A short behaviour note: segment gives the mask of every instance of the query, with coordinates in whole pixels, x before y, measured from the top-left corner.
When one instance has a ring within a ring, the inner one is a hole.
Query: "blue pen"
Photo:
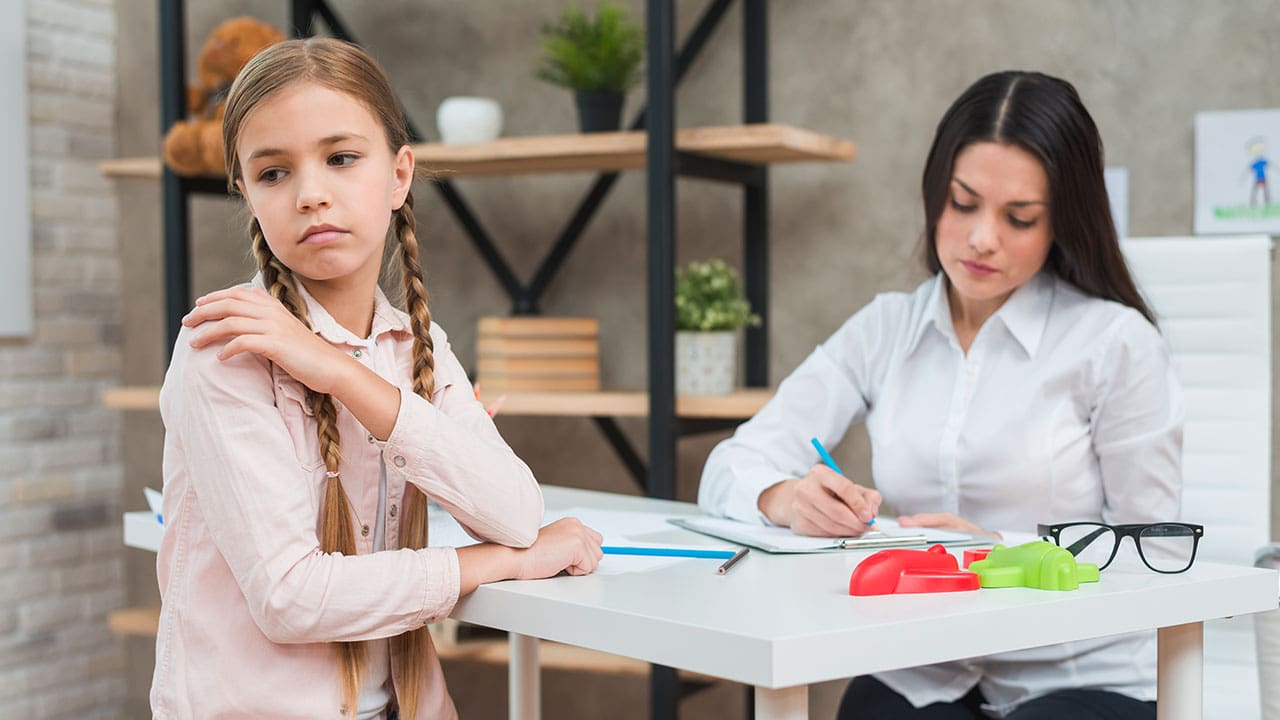
[[[822,462],[832,470],[843,476],[844,473],[826,449],[818,439],[815,437],[811,439],[811,443],[817,451]],[[867,522],[868,527],[873,526],[876,521],[874,518]]]
[[[717,559],[730,559],[735,555],[735,551],[676,548],[648,547],[615,546],[602,546],[601,550],[606,554],[644,556],[682,557],[694,558]]]

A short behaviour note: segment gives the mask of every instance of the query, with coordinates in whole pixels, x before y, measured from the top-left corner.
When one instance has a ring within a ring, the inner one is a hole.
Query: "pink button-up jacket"
[[[162,601],[151,702],[155,718],[343,718],[338,669],[332,643],[387,638],[447,617],[459,597],[459,567],[454,548],[400,549],[398,512],[407,484],[416,485],[451,513],[476,539],[526,547],[535,540],[543,512],[542,495],[530,470],[504,442],[474,393],[442,330],[433,324],[436,387],[430,402],[412,392],[412,336],[408,317],[377,293],[370,339],[362,341],[343,328],[302,289],[314,332],[400,388],[400,409],[393,432],[385,442],[377,441],[338,403],[343,463],[341,481],[354,507],[358,552],[354,557],[320,552],[316,524],[326,475],[304,386],[258,354],[246,353],[219,362],[216,347],[190,349],[191,329],[182,330],[160,394],[161,411],[166,430],[163,459],[165,532],[156,563]],[[453,718],[456,713],[433,648],[424,676],[392,681],[420,683],[420,718]],[[372,552],[382,462],[387,472],[385,523],[386,552]]]

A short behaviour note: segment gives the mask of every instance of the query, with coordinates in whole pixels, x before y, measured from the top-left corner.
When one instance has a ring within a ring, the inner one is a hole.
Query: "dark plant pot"
[[[576,91],[575,99],[579,115],[580,129],[582,133],[619,131],[621,123],[621,114],[624,98],[623,94],[609,91]]]

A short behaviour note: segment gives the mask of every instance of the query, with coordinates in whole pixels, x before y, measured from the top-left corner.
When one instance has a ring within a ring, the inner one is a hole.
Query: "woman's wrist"
[[[791,523],[790,510],[794,493],[795,479],[789,479],[778,482],[761,492],[757,501],[757,508],[770,522],[778,526],[789,527]]]

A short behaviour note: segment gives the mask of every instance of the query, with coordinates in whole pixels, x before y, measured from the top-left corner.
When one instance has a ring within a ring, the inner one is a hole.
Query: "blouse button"
[[[373,435],[368,433],[367,437],[367,441],[370,443],[374,443],[375,439]]]
[[[395,518],[397,514],[397,506],[394,504],[392,504],[389,509],[389,513],[392,518]]]
[[[369,533],[369,526],[365,523],[361,528],[361,536],[367,537]]]
[[[393,462],[396,467],[403,468],[405,465],[405,459],[401,456],[398,455],[394,457]]]
[[[355,349],[352,354],[353,354],[353,357],[358,359],[362,357],[363,353],[361,349]]]

